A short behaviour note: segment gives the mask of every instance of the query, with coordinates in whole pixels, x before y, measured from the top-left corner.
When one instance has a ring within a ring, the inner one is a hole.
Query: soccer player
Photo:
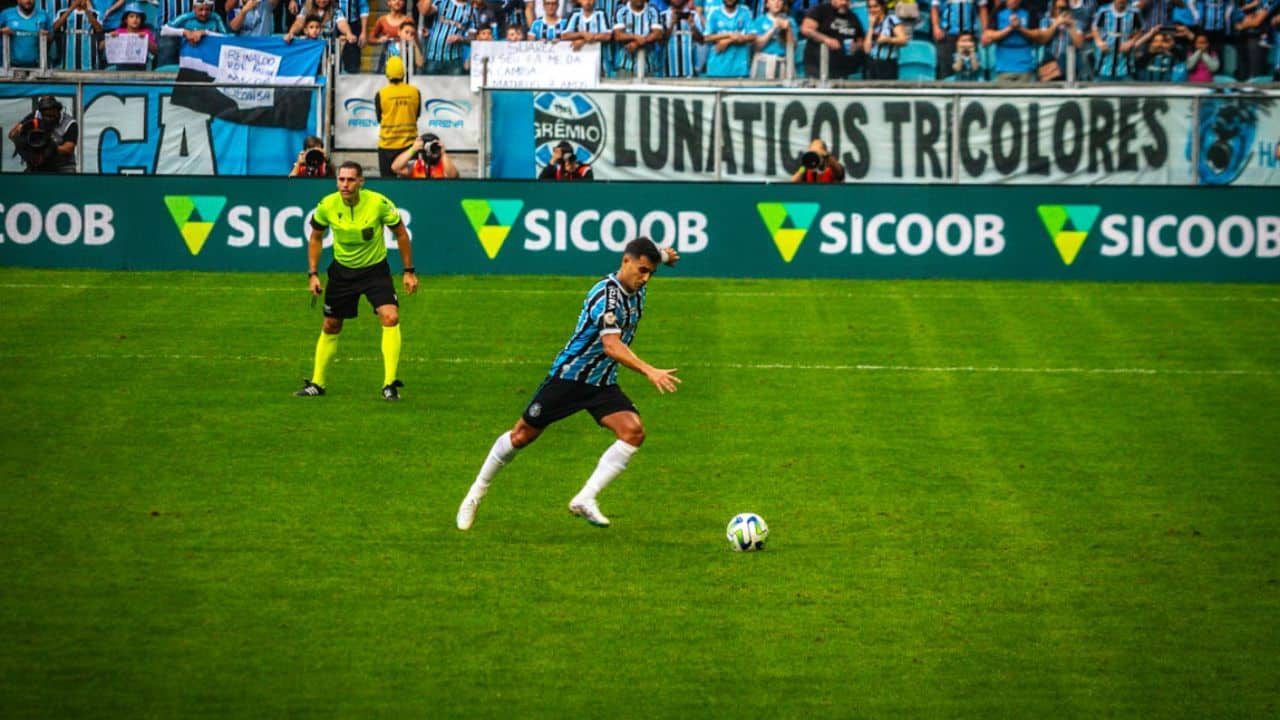
[[[660,262],[673,267],[680,257],[674,249],[659,249],[650,239],[641,237],[627,243],[619,270],[596,283],[588,293],[573,335],[555,360],[547,376],[513,429],[497,438],[457,513],[456,524],[461,531],[471,528],[479,504],[499,470],[514,459],[518,451],[533,442],[551,424],[583,410],[590,412],[597,423],[613,432],[617,440],[605,451],[585,485],[569,503],[569,511],[602,528],[610,524],[597,505],[597,494],[623,472],[646,436],[637,408],[617,384],[617,368],[619,364],[645,376],[660,393],[675,392],[680,379],[675,376],[676,369],[657,369],[637,356],[630,348],[643,312],[647,285]]]
[[[401,335],[398,320],[398,300],[389,269],[383,235],[384,226],[394,233],[404,268],[403,285],[406,292],[412,295],[418,287],[409,235],[392,201],[379,193],[363,189],[363,169],[359,163],[348,161],[339,166],[337,177],[338,191],[322,198],[314,212],[308,248],[309,291],[318,297],[324,291],[324,321],[316,349],[313,375],[295,395],[302,397],[324,396],[326,368],[335,354],[344,319],[356,317],[361,294],[367,297],[383,327],[381,347],[384,361],[383,398],[388,401],[399,401],[398,388],[403,387],[397,375],[401,344]],[[321,258],[325,231],[332,230],[334,258],[327,271],[329,285],[327,291],[321,286],[317,269]]]

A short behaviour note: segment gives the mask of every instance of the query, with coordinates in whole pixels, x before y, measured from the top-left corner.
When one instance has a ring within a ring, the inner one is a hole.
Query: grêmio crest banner
[[[593,166],[599,179],[776,182],[790,179],[811,139],[821,137],[846,166],[849,182],[932,184],[1280,185],[1280,163],[1274,154],[1280,138],[1280,94],[1168,92],[1104,88],[1032,95],[1025,91],[876,93],[818,92],[543,92],[532,95],[536,157],[542,165],[555,143],[568,139]]]

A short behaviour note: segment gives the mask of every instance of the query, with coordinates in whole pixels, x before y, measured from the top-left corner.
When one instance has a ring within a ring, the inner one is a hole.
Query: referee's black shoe
[[[394,402],[400,400],[398,388],[405,386],[400,380],[396,379],[390,384],[382,388],[382,395],[385,400]]]
[[[309,380],[306,380],[303,387],[294,393],[295,396],[302,397],[310,397],[321,396],[325,394],[325,389]]]

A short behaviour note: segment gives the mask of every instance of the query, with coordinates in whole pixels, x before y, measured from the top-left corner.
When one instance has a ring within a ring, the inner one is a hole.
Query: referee
[[[313,375],[295,395],[303,398],[325,395],[325,372],[336,351],[344,320],[356,317],[360,296],[367,296],[383,327],[381,344],[385,370],[382,397],[388,401],[399,401],[398,388],[404,387],[397,375],[401,344],[397,298],[390,272],[382,227],[389,228],[395,235],[404,270],[403,285],[407,293],[413,294],[419,286],[413,265],[410,238],[394,204],[384,195],[363,188],[363,170],[360,164],[348,161],[339,166],[337,174],[338,191],[322,198],[314,212],[308,248],[309,288],[313,295],[324,293],[324,321],[316,349]],[[317,269],[321,258],[326,230],[332,232],[334,258],[327,271],[329,281],[327,290],[321,285]]]

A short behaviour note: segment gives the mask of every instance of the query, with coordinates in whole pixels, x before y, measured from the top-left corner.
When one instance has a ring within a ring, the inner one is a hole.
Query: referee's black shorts
[[[542,429],[581,410],[587,410],[598,423],[605,417],[616,412],[628,411],[640,414],[636,407],[617,384],[600,386],[552,377],[548,377],[539,388],[522,416],[524,421],[535,428]]]
[[[342,265],[336,261],[330,264],[327,271],[328,281],[324,297],[324,316],[341,319],[357,317],[359,300],[362,295],[368,298],[371,305],[375,309],[383,305],[399,305],[388,263],[385,259],[379,263],[363,268],[352,269]]]

